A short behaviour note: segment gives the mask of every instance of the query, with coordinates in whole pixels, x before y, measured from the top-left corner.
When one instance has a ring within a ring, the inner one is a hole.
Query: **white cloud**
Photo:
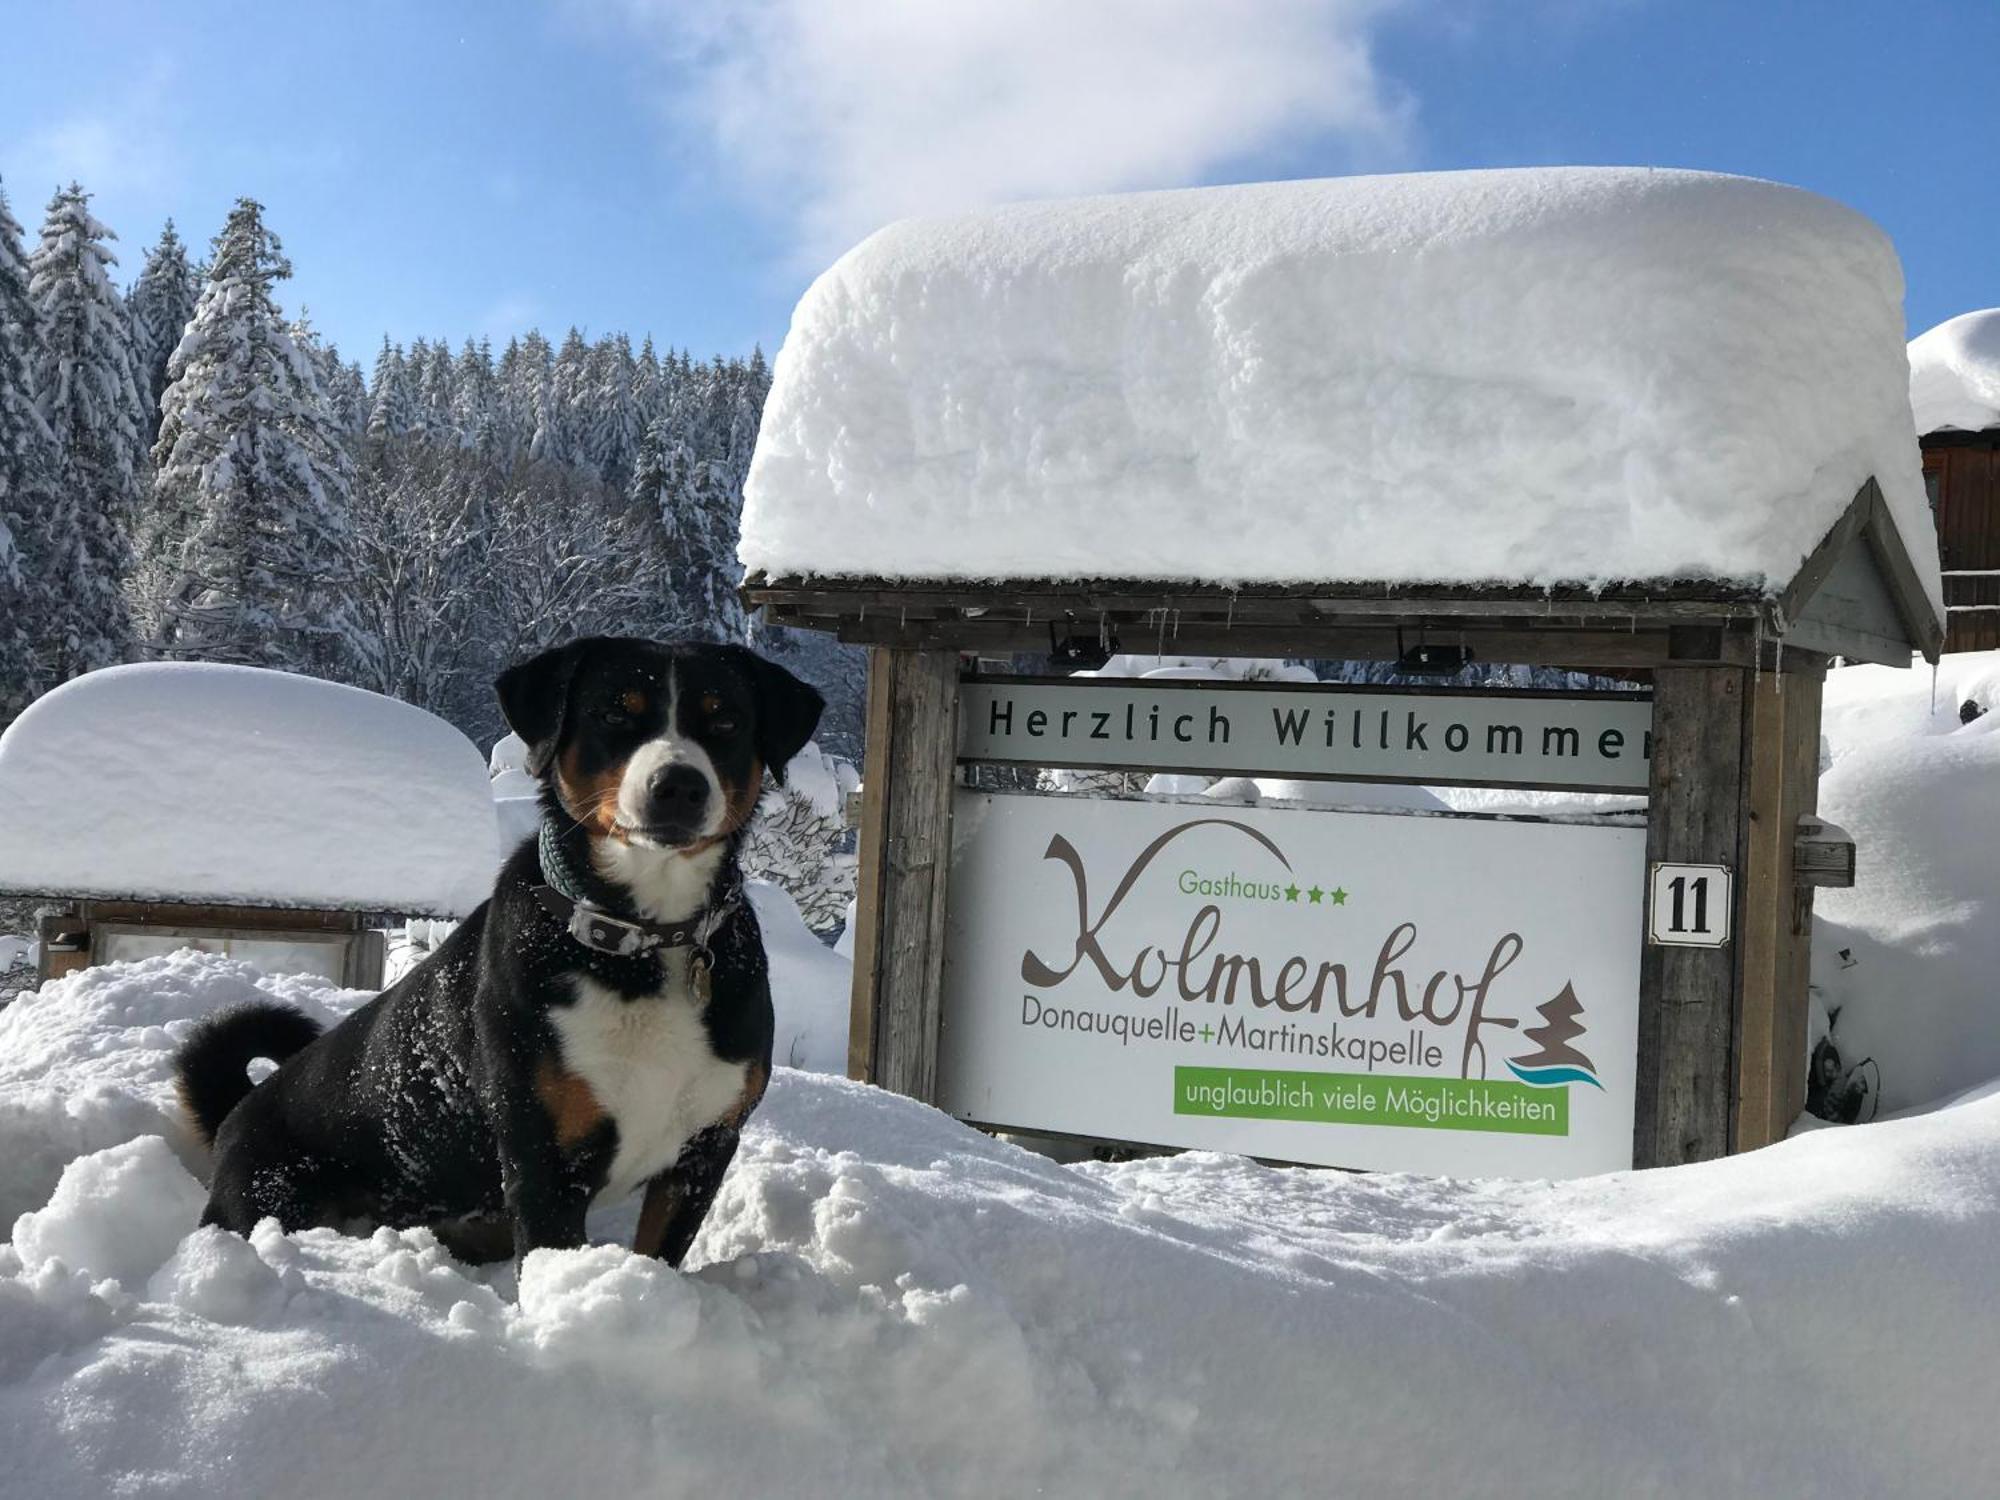
[[[889,219],[1004,199],[1175,185],[1202,179],[1253,153],[1309,141],[1339,146],[1329,170],[1400,154],[1408,110],[1376,69],[1370,46],[1373,25],[1395,0],[710,0],[620,0],[622,17],[672,63],[675,112],[708,134],[746,193],[795,226],[802,255],[825,259]]]
[[[176,67],[171,60],[162,56],[126,80],[100,104],[72,111],[10,141],[0,142],[0,165],[8,168],[7,186],[18,216],[25,218],[24,201],[38,210],[56,189],[74,180],[93,193],[115,198],[168,195],[182,181],[184,164],[170,122]]]

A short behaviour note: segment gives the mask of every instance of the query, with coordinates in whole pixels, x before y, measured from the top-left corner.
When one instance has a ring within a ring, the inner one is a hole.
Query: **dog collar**
[[[616,956],[631,956],[661,949],[689,948],[707,961],[711,939],[738,903],[737,891],[733,889],[720,901],[685,921],[670,923],[616,916],[589,902],[564,858],[552,825],[545,819],[539,831],[538,852],[546,884],[531,888],[537,903],[566,929],[572,939],[591,950]]]

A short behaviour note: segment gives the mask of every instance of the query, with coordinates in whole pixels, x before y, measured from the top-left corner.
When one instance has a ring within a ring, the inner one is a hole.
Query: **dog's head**
[[[495,685],[506,720],[527,746],[527,769],[550,789],[566,813],[594,835],[641,847],[695,852],[728,837],[746,824],[759,799],[765,770],[782,782],[785,766],[811,736],[824,705],[820,692],[744,647],[703,643],[661,643],[626,637],[591,637],[560,646],[502,673]]]

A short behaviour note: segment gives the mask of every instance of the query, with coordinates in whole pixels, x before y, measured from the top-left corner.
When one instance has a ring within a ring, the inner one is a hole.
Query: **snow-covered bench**
[[[241,956],[272,972],[308,972],[360,988],[381,982],[383,922],[405,916],[462,917],[486,896],[497,862],[497,825],[483,757],[457,729],[424,711],[365,691],[281,672],[200,663],[126,665],[85,675],[38,699],[0,738],[0,895],[49,901],[41,926],[43,978],[95,964],[191,946]]]

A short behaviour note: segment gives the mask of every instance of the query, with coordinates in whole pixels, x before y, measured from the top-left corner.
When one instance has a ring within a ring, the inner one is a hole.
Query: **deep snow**
[[[1946,428],[1979,431],[2000,427],[2000,309],[1986,309],[1959,315],[1926,331],[1909,343],[1910,391],[1916,432],[1923,435]]]
[[[0,1494],[25,1497],[544,1494],[1116,1495],[1961,1496],[1987,1490],[2000,1450],[1985,1391],[2000,1324],[1992,1247],[2000,1230],[2000,1095],[1974,1098],[1927,1117],[1811,1135],[1726,1163],[1562,1183],[1463,1182],[1271,1169],[1215,1155],[1066,1167],[978,1134],[925,1107],[847,1082],[781,1070],[682,1277],[613,1245],[531,1257],[524,1280],[455,1264],[425,1233],[188,1234],[201,1191],[139,1100],[158,1085],[176,1018],[251,977],[226,959],[185,955],[75,980],[38,1006],[44,1083],[57,1098],[94,1097],[95,1130],[41,1148],[73,1159],[0,1250]],[[12,1154],[60,1117],[12,1113],[3,1130]],[[629,1233],[631,1205],[593,1222],[601,1236]]]
[[[431,916],[463,916],[488,894],[496,859],[498,830],[481,754],[457,729],[421,709],[359,689],[265,669],[200,663],[155,663],[110,668],[78,677],[38,699],[0,737],[0,891],[335,908]]]
[[[1989,1492],[2000,1449],[1985,1393],[2000,1332],[2000,1086],[1974,1088],[1928,1114],[1800,1137],[1730,1162],[1560,1183],[1461,1181],[1271,1169],[1210,1155],[1067,1167],[976,1133],[923,1106],[831,1078],[781,1068],[683,1277],[608,1244],[532,1258],[526,1273],[458,1266],[424,1233],[194,1234],[204,1157],[172,1106],[167,1060],[196,1015],[262,992],[331,1018],[366,998],[184,952],[71,976],[0,1011],[0,1293],[0,1496],[295,1496],[561,1492],[1116,1495],[1959,1496]],[[2000,822],[2000,653],[1945,658],[1933,711],[1928,673],[1849,667],[1828,677],[1825,810],[1862,839],[1860,886],[1821,896],[1820,957],[1849,945],[1860,960],[1833,977],[1843,1047],[1878,1046],[1892,1106],[1996,1077],[1990,849]],[[846,971],[770,890],[754,893],[778,978],[783,1057],[838,1068],[845,1047]],[[635,1204],[596,1215],[594,1239],[629,1238]],[[1964,700],[1989,712],[1961,727]]]
[[[1819,811],[1856,838],[1856,886],[1817,892],[1812,978],[1820,1005],[1839,1012],[1833,1034],[1847,1064],[1876,1060],[1881,1109],[1906,1109],[2000,1077],[2000,776],[2000,651],[1946,654],[1934,673],[1864,665],[1834,669],[1826,679],[1822,726],[1832,762],[1820,780]],[[1984,712],[1961,723],[1968,702]]]
[[[1259,184],[1026,204],[888,226],[823,273],[800,302],[780,355],[747,485],[739,556],[751,571],[932,577],[1583,583],[1702,575],[1763,589],[1785,584],[1872,472],[1919,562],[1936,554],[1911,431],[1900,268],[1888,238],[1859,214],[1812,193],[1749,179],[1650,168],[1539,168]]]

